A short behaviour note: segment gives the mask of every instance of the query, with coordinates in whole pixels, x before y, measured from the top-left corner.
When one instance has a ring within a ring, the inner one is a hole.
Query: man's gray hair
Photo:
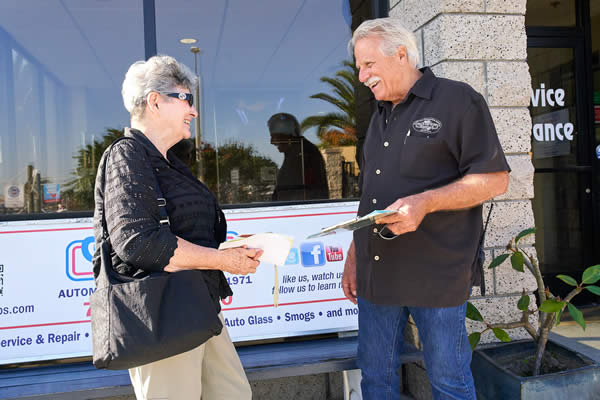
[[[385,56],[391,56],[395,54],[399,46],[405,46],[410,64],[415,67],[419,64],[420,60],[419,52],[415,35],[409,30],[403,26],[399,19],[391,17],[382,18],[364,21],[354,32],[353,36],[348,45],[348,52],[353,55],[356,42],[361,39],[371,36],[378,36],[382,38],[380,50]]]
[[[150,58],[146,61],[138,61],[130,66],[125,76],[122,87],[122,95],[125,108],[131,113],[132,117],[140,118],[144,112],[146,104],[146,97],[151,92],[157,92],[161,93],[172,92],[179,86],[185,87],[193,93],[194,88],[196,84],[196,77],[188,67],[178,62],[172,57],[164,55],[158,55]]]

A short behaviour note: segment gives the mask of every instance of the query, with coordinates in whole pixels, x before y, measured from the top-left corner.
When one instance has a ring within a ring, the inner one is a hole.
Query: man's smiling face
[[[354,51],[356,61],[356,65],[359,70],[359,81],[369,87],[377,100],[384,101],[389,101],[396,104],[402,101],[410,88],[406,81],[411,69],[414,69],[408,61],[405,46],[400,46],[394,55],[387,56],[380,50],[382,39],[376,35],[371,35],[356,41]]]

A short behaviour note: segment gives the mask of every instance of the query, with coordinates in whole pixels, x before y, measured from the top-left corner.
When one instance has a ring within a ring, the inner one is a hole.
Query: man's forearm
[[[474,174],[466,175],[460,179],[445,186],[427,191],[420,194],[423,198],[426,204],[427,213],[438,211],[445,211],[463,209],[469,208],[480,204],[505,192],[508,187],[508,172],[498,172],[494,173]]]

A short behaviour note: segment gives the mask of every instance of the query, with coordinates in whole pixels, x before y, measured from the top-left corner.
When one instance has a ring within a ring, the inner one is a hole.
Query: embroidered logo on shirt
[[[428,135],[432,135],[437,133],[441,129],[442,125],[440,121],[436,119],[431,117],[426,117],[428,118],[423,118],[413,122],[412,126],[414,130]]]

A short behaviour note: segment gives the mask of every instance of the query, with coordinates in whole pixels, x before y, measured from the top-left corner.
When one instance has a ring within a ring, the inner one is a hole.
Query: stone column
[[[535,281],[529,273],[520,273],[513,270],[509,261],[492,271],[487,270],[487,266],[494,257],[502,253],[509,239],[522,230],[534,226],[533,213],[530,200],[533,196],[533,168],[530,156],[531,119],[527,108],[530,102],[531,82],[527,61],[525,23],[526,0],[390,0],[390,16],[400,18],[408,28],[415,32],[421,47],[422,65],[431,67],[434,73],[438,76],[466,82],[485,97],[491,111],[501,143],[511,168],[509,191],[493,200],[494,206],[485,241],[487,294],[482,298],[478,287],[474,291],[473,301],[487,321],[494,322],[514,320],[519,316],[516,304],[524,288],[531,294],[535,288]],[[513,340],[529,337],[523,329],[507,331]],[[482,342],[495,341],[495,337],[489,332],[482,337]],[[528,251],[535,253],[533,246],[534,237],[528,237]],[[469,330],[482,327],[469,322]],[[484,218],[487,214],[489,203],[484,208]]]
[[[342,199],[342,165],[343,159],[341,150],[338,148],[332,147],[334,148],[325,148],[321,150],[325,163],[325,165],[329,190],[329,199]]]

